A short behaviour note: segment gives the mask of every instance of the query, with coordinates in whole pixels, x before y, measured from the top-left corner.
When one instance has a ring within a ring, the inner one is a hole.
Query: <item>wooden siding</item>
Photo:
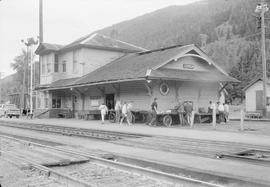
[[[131,102],[133,102],[133,109],[136,110],[150,110],[151,101],[151,97],[149,96],[146,88],[143,83],[144,82],[133,82],[129,83],[124,83],[120,85],[120,97],[124,103],[124,101]]]
[[[173,61],[169,63],[162,67],[162,68],[171,69],[185,70],[196,71],[211,71],[209,70],[213,68],[207,62],[201,59],[194,57],[187,56],[187,57],[180,58],[179,60],[175,61]],[[186,65],[191,67],[192,66],[194,68],[186,68],[185,69]]]
[[[245,91],[245,97],[246,97],[245,101],[246,107],[246,111],[256,111],[256,91],[263,90],[263,86],[262,81],[259,81],[255,83],[251,86]],[[268,84],[267,89],[267,96],[270,97],[270,87]],[[270,105],[267,106],[267,111],[270,112]]]
[[[75,89],[62,91],[53,92],[53,95],[60,95],[62,100],[61,101],[61,109],[72,109],[72,96],[77,96],[77,101],[75,104],[75,116],[77,112],[78,112],[83,110],[83,96],[81,95],[83,92],[84,98],[84,110],[98,110],[98,106],[91,106],[91,97],[99,97],[99,104],[103,103],[105,98],[103,94],[115,94],[115,101],[117,98],[117,88],[119,88],[119,93],[120,99],[124,102],[132,102],[133,106],[133,110],[151,110],[151,103],[153,102],[153,98],[158,97],[158,111],[165,111],[174,108],[177,104],[177,98],[179,98],[183,101],[192,101],[194,104],[194,108],[197,112],[199,107],[203,107],[207,109],[210,100],[215,102],[218,101],[218,83],[200,83],[188,82],[170,81],[166,81],[170,89],[167,95],[162,95],[160,91],[160,84],[164,82],[159,80],[160,81],[152,81],[149,85],[152,89],[152,95],[150,96],[147,89],[145,85],[147,83],[144,81],[138,81],[122,83],[118,85],[113,86],[109,84],[98,87],[96,86],[80,88],[76,91]]]

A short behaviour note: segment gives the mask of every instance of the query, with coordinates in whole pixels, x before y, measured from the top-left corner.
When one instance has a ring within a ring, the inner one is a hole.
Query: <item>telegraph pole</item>
[[[37,44],[38,42],[39,41],[35,41],[34,38],[28,38],[26,42],[23,39],[22,42],[26,45],[27,49],[27,67],[28,65],[28,55],[30,55],[30,115],[34,114],[33,113],[33,102],[32,104],[33,96],[33,63],[32,61],[33,59],[32,46]],[[30,48],[30,52],[29,50]],[[23,89],[24,91],[24,88]]]
[[[0,82],[0,101],[0,105],[2,102],[2,82]],[[0,81],[2,80],[2,77],[4,73],[2,72],[0,72]]]
[[[40,44],[43,43],[43,0],[39,0],[39,42]]]
[[[267,82],[266,65],[266,60],[265,43],[265,16],[264,18],[265,12],[269,11],[268,10],[267,3],[266,4],[265,0],[261,0],[261,3],[257,5],[255,12],[258,13],[260,13],[261,23],[261,49],[262,61],[262,65],[263,83],[263,104],[264,112],[263,110],[264,116],[265,117],[266,117],[267,109],[267,90],[266,86]]]

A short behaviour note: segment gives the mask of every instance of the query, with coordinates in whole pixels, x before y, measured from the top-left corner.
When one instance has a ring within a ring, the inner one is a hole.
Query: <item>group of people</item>
[[[192,116],[193,106],[192,102],[189,101],[183,102],[179,99],[178,98],[178,103],[175,108],[177,111],[179,115],[179,121],[180,125],[191,125]]]
[[[126,101],[122,103],[122,101],[121,100],[117,100],[115,106],[115,111],[116,123],[120,123],[118,124],[122,125],[123,121],[126,120],[128,125],[132,125],[132,113],[131,111],[132,107],[132,103],[130,102],[126,102]],[[102,124],[104,124],[106,114],[108,114],[108,108],[104,103],[98,107],[101,113],[101,116]]]
[[[229,106],[227,102],[224,103],[218,102],[215,104],[215,103],[211,101],[209,102],[208,113],[213,113],[214,109],[216,112],[217,115],[218,113],[219,117],[218,122],[222,123],[221,124],[229,122]]]
[[[189,125],[191,124],[192,116],[193,106],[192,102],[186,101],[188,102],[182,102],[179,98],[178,103],[175,107],[175,111],[176,109],[179,115],[179,123],[182,125]],[[158,122],[157,119],[158,107],[157,98],[154,98],[154,100],[151,105],[151,119],[149,123],[147,123],[147,125],[154,126],[156,126]]]

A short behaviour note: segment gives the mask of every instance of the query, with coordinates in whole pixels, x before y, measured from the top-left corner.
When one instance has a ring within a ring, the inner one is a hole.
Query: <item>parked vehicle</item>
[[[5,116],[5,112],[3,106],[4,108],[4,104],[0,104],[0,117],[4,117]]]
[[[17,118],[19,118],[20,114],[20,109],[17,108],[15,104],[3,104],[1,105],[0,106],[0,117],[4,117],[3,116],[12,118],[14,116]]]

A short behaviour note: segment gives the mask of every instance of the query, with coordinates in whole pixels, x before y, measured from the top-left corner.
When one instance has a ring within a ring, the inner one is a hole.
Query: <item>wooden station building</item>
[[[158,98],[158,111],[165,111],[174,108],[179,98],[182,101],[191,101],[196,111],[200,108],[208,109],[209,101],[218,101],[223,94],[224,85],[229,82],[237,82],[237,80],[231,77],[220,67],[214,62],[200,49],[196,45],[174,46],[153,50],[147,50],[140,47],[99,34],[92,34],[79,39],[72,43],[64,46],[42,43],[35,52],[41,57],[41,64],[40,85],[35,89],[38,90],[37,99],[37,109],[34,114],[39,117],[59,117],[65,112],[70,111],[75,116],[85,113],[97,110],[100,104],[106,103],[110,110],[114,108],[115,101],[120,98],[122,101],[133,102],[133,111],[149,110],[154,97]]]

